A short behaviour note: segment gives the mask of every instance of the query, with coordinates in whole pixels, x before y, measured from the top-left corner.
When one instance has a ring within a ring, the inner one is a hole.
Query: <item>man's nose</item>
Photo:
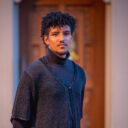
[[[64,35],[61,33],[60,32],[59,39],[60,41],[64,41]]]

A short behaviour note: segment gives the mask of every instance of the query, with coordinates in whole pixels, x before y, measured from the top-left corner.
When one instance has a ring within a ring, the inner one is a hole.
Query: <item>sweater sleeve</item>
[[[32,84],[33,84],[31,79],[29,75],[28,75],[25,71],[22,75],[20,80],[18,86],[16,94],[14,103],[12,112],[11,121],[14,119],[24,120],[25,121],[29,121],[31,117],[30,118],[31,114],[31,101],[32,103],[31,96],[31,88]]]
[[[30,126],[29,121],[24,121],[17,119],[13,119],[12,122],[13,128],[30,128]]]

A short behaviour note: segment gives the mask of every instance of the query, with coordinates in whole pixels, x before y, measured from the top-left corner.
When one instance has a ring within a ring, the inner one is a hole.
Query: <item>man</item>
[[[14,128],[80,128],[80,120],[82,117],[82,112],[83,100],[85,84],[86,79],[85,78],[85,74],[82,68],[81,68],[76,64],[72,61],[68,59],[69,55],[69,49],[71,45],[72,39],[72,34],[73,34],[76,22],[74,18],[67,13],[55,12],[50,12],[46,16],[42,18],[41,36],[45,45],[47,49],[47,54],[32,64],[27,68],[25,70],[21,77],[18,87],[13,108],[11,120]]]

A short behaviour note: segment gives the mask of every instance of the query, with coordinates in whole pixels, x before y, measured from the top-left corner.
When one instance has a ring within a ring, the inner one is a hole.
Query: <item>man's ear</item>
[[[44,41],[48,47],[49,44],[48,37],[47,35],[46,35],[44,35]]]

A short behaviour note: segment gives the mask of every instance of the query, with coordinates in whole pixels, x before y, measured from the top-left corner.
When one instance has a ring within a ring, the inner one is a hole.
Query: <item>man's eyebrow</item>
[[[71,31],[69,30],[65,30],[64,33],[71,33]]]
[[[70,30],[66,30],[63,32],[72,32]]]
[[[50,33],[59,33],[59,31],[53,31]]]

